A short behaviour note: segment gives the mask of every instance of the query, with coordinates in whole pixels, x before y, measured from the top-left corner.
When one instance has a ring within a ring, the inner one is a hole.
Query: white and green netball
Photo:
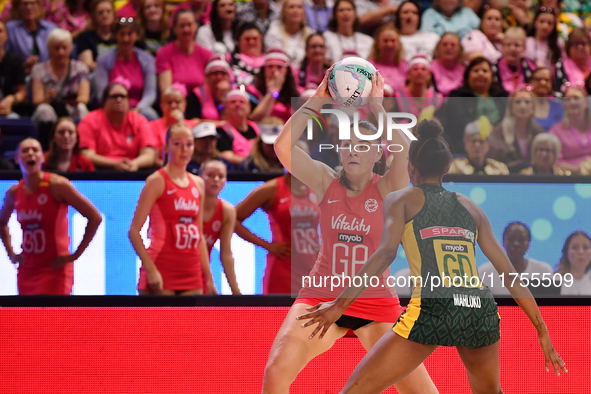
[[[347,107],[361,108],[369,103],[369,98],[372,88],[372,75],[376,77],[376,68],[368,61],[359,57],[348,57],[337,62],[333,68],[329,76],[328,87],[329,92],[335,101],[340,105]]]

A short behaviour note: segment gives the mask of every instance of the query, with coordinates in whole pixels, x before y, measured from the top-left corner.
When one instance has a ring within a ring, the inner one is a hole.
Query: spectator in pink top
[[[221,157],[232,164],[237,166],[248,156],[257,137],[260,133],[258,126],[254,121],[248,119],[251,111],[249,96],[245,91],[235,89],[228,92],[224,105],[223,116],[225,122],[223,126],[216,129],[220,137],[217,143],[217,148],[221,153]]]
[[[493,73],[497,82],[510,94],[525,87],[526,83],[531,77],[533,72],[537,67],[534,62],[524,57],[526,34],[522,28],[518,27],[510,27],[505,32],[505,36],[503,40],[503,56],[497,63],[493,65]]]
[[[232,54],[231,62],[236,80],[236,84],[242,84],[247,85],[253,83],[254,77],[259,71],[263,65],[265,60],[265,54],[263,51],[263,37],[261,32],[257,26],[253,23],[245,23],[239,27],[237,35],[237,51]]]
[[[199,27],[210,23],[210,17],[212,6],[212,2],[207,0],[189,0],[178,5],[172,12],[171,19],[175,18],[179,11],[186,10],[192,12]]]
[[[157,98],[155,66],[154,58],[147,52],[135,47],[138,37],[138,26],[133,18],[123,18],[118,21],[115,31],[117,42],[117,47],[98,57],[96,65],[93,83],[97,92],[103,92],[107,85],[119,77],[126,79],[130,82],[129,99],[131,109],[140,113],[150,120],[154,120],[159,117],[158,113],[151,107]]]
[[[187,93],[186,88],[180,84],[173,84],[162,94],[160,102],[160,107],[163,113],[162,117],[154,121],[150,122],[156,143],[154,147],[159,153],[156,159],[156,167],[161,167],[163,162],[163,148],[165,144],[167,130],[174,124],[182,122],[186,124],[189,128],[193,128],[197,122],[190,120],[186,120],[184,115],[187,105],[186,97]]]
[[[526,50],[524,56],[535,62],[540,67],[549,67],[554,64],[563,56],[564,46],[564,41],[558,37],[557,24],[558,17],[554,12],[552,8],[540,7],[534,16],[533,26],[529,32],[526,42]]]
[[[555,91],[557,95],[562,95],[569,86],[583,87],[587,78],[591,75],[591,38],[588,32],[580,28],[574,28],[570,34],[565,49],[566,57],[557,62],[555,68]]]
[[[394,91],[398,112],[405,112],[414,114],[418,118],[432,119],[434,111],[440,108],[443,103],[443,95],[435,90],[431,85],[432,76],[430,70],[430,63],[428,59],[425,55],[415,55],[408,63],[406,76],[407,84],[400,90]]]
[[[258,101],[258,103],[250,115],[250,119],[257,122],[267,117],[276,117],[281,118],[285,123],[291,117],[291,100],[295,97],[299,97],[299,92],[296,86],[288,55],[280,49],[271,49],[266,53],[264,66],[257,76],[255,84],[247,87],[249,91]]]
[[[91,0],[60,0],[52,2],[48,2],[45,12],[45,18],[59,27],[69,31],[75,39],[78,35],[78,34],[85,30],[90,21]]]
[[[195,35],[197,30],[197,26],[193,12],[186,10],[180,10],[175,16],[173,29],[176,36],[176,40],[164,46],[157,52],[156,59],[156,71],[158,74],[159,87],[161,92],[165,91],[168,87],[174,83],[180,83],[185,85],[188,91],[192,91],[195,87],[200,86],[204,83],[204,71],[207,60],[212,56],[212,52],[200,46],[195,43]]]
[[[498,61],[502,56],[502,40],[504,36],[503,29],[503,16],[502,11],[496,8],[488,8],[483,14],[479,30],[474,30],[463,37],[461,41],[463,49],[468,61],[470,61],[481,56],[485,58],[492,64]]]
[[[587,93],[581,88],[571,87],[566,90],[563,101],[564,109],[564,117],[563,121],[556,124],[550,129],[550,133],[554,134],[560,139],[562,146],[561,154],[558,159],[557,164],[564,170],[570,171],[573,173],[578,173],[580,164],[591,156],[591,110],[590,112]]]
[[[392,24],[386,24],[377,29],[374,35],[374,39],[373,44],[369,58],[380,72],[384,78],[384,82],[394,90],[398,90],[403,88],[405,84],[407,62],[404,57],[403,47],[401,43],[399,33]]]
[[[327,70],[331,64],[326,57],[327,51],[324,36],[318,32],[310,35],[306,41],[306,55],[303,60],[297,76],[298,86],[303,89],[311,89],[316,90],[322,81]]]
[[[128,82],[121,79],[110,84],[105,90],[103,97],[103,108],[91,112],[79,123],[78,128],[80,139],[80,145],[84,155],[90,159],[97,168],[102,168],[129,171],[136,171],[141,168],[151,167],[154,165],[156,156],[154,135],[146,118],[138,113],[129,110]]]
[[[434,51],[434,59],[431,65],[431,71],[436,90],[443,94],[444,96],[448,96],[451,91],[460,88],[463,84],[463,75],[466,68],[463,62],[463,50],[458,36],[454,33],[448,32],[442,36]]]
[[[223,104],[226,95],[231,87],[232,71],[228,63],[222,58],[218,56],[214,56],[208,62],[205,68],[206,82],[203,86],[196,87],[193,91],[189,93],[187,100],[187,109],[184,115],[190,119],[199,118],[213,121],[220,120],[220,108]]]

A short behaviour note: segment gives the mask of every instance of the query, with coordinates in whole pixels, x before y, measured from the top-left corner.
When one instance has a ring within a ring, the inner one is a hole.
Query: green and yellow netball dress
[[[500,320],[496,303],[488,287],[483,287],[478,277],[474,253],[477,231],[476,224],[471,214],[458,200],[456,194],[448,191],[441,186],[424,184],[419,186],[425,194],[425,204],[416,216],[405,225],[402,242],[409,263],[412,277],[418,277],[408,308],[400,317],[393,329],[398,335],[413,341],[424,344],[447,346],[462,346],[473,348],[491,345],[500,339]]]

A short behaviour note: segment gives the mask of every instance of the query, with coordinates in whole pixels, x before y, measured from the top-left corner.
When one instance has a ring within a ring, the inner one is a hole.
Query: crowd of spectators
[[[552,0],[382,0],[290,0],[276,1],[190,0],[185,3],[156,0],[117,2],[110,0],[12,0],[0,4],[0,119],[29,118],[36,127],[38,139],[54,162],[66,144],[59,127],[73,128],[77,146],[71,151],[89,159],[93,166],[66,155],[52,166],[62,170],[114,169],[130,171],[161,166],[164,133],[173,123],[184,122],[191,127],[208,122],[194,134],[216,142],[210,156],[226,160],[230,170],[257,171],[282,170],[263,136],[282,126],[292,113],[292,100],[316,89],[329,65],[349,55],[371,60],[386,80],[385,95],[393,98],[386,108],[411,113],[421,119],[437,118],[445,128],[445,136],[457,160],[450,171],[467,174],[589,174],[591,166],[591,122],[588,93],[591,88],[591,2]],[[311,149],[321,141],[335,141],[331,124],[309,144]],[[336,168],[339,164],[330,154],[324,159]]]

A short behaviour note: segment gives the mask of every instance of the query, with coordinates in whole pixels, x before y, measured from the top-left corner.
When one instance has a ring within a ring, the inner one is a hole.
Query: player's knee
[[[264,373],[262,394],[281,394],[288,393],[289,391],[290,382],[286,379],[287,375],[277,363],[270,360],[266,366]]]

